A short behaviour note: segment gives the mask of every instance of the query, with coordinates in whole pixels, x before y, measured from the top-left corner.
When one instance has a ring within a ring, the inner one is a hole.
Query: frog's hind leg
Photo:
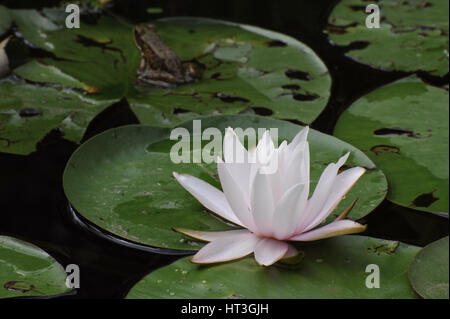
[[[149,70],[144,73],[139,73],[138,76],[139,81],[143,83],[145,85],[167,88],[172,88],[176,87],[176,83],[177,83],[176,79],[173,75],[169,73],[164,71],[159,71]]]

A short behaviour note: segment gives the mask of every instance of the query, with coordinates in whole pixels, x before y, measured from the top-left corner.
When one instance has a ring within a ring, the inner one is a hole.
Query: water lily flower
[[[210,232],[176,228],[174,230],[193,238],[209,242],[194,255],[191,261],[195,263],[208,263],[223,262],[241,258],[252,253],[259,265],[268,266],[284,258],[295,256],[299,252],[290,242],[317,240],[342,235],[363,232],[366,226],[345,218],[355,202],[332,222],[324,226],[318,227],[331,213],[364,172],[364,168],[354,167],[339,173],[340,169],[349,157],[348,152],[335,163],[329,164],[323,172],[311,197],[308,200],[310,184],[310,164],[309,145],[307,141],[308,127],[304,127],[289,144],[285,140],[279,148],[275,147],[269,132],[266,131],[256,147],[247,151],[232,128],[227,128],[223,145],[224,161],[219,157],[217,161],[218,172],[223,192],[198,178],[184,174],[173,173],[176,180],[206,208],[228,221],[243,228],[234,230]],[[233,154],[243,154],[244,161],[235,162]],[[269,172],[275,163],[277,170]]]

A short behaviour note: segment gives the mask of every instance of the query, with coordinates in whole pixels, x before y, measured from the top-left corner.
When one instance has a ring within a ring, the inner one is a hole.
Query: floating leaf
[[[415,77],[410,77],[382,87],[366,95],[358,100],[340,116],[333,135],[354,145],[367,154],[386,175],[389,183],[388,199],[399,205],[411,207],[425,211],[444,212],[448,213],[449,171],[449,100],[448,91],[425,84]]]
[[[170,130],[142,125],[132,125],[107,131],[94,137],[78,148],[69,161],[64,172],[64,189],[69,200],[76,210],[92,224],[119,237],[141,244],[178,249],[200,249],[199,243],[187,240],[184,236],[172,231],[172,227],[177,227],[204,230],[222,230],[234,228],[210,214],[187,192],[172,177],[172,171],[194,175],[220,188],[215,164],[197,163],[176,164],[171,161],[170,154],[171,148],[176,141],[169,140]],[[309,136],[311,155],[311,176],[313,189],[321,173],[328,163],[333,162],[348,151],[352,152],[347,167],[357,165],[366,167],[368,171],[352,189],[336,210],[336,214],[344,209],[356,198],[360,198],[349,216],[356,219],[365,216],[379,204],[385,196],[387,186],[384,176],[363,153],[350,145],[328,135],[311,130]],[[258,116],[231,115],[202,118],[201,125],[203,129],[216,127],[223,134],[226,127],[241,128],[278,128],[278,141],[291,140],[303,127],[291,123]],[[195,135],[200,133],[192,129],[192,120],[182,125]]]
[[[368,28],[365,21],[369,14],[365,11],[369,2],[362,0],[343,0],[335,7],[328,20],[329,24],[327,31],[331,40],[338,45],[349,46],[350,50],[347,54],[356,60],[374,67],[392,70],[411,71],[423,70],[439,76],[445,75],[448,71],[449,46],[448,37],[448,18],[449,2],[438,0],[412,0],[408,1],[392,0],[381,0],[376,2],[380,9],[380,28]]]
[[[140,52],[135,42],[133,26],[119,20],[102,16],[95,25],[85,25],[78,29],[66,29],[35,11],[14,10],[15,21],[26,40],[52,53],[54,57],[39,58],[39,63],[29,62],[25,67],[14,69],[15,73],[24,78],[39,82],[54,82],[46,71],[41,77],[42,63],[58,68],[62,74],[66,74],[87,86],[99,88],[92,98],[101,99],[119,99],[124,96],[129,100],[135,113],[142,123],[169,127],[200,115],[222,114],[234,114],[247,111],[256,112],[267,109],[272,117],[283,119],[295,119],[304,123],[310,123],[319,115],[326,105],[330,94],[331,78],[325,66],[312,50],[300,42],[288,36],[254,27],[215,20],[198,18],[170,18],[156,21],[158,33],[183,61],[196,61],[200,69],[205,68],[201,80],[169,89],[139,86],[136,75],[140,61]],[[54,9],[49,16],[56,16]]]
[[[204,266],[191,263],[188,258],[184,258],[170,265],[152,272],[134,286],[128,294],[126,298],[184,298],[188,299],[209,298],[247,299],[310,298],[316,299],[345,298],[416,298],[417,296],[409,285],[407,274],[407,268],[415,253],[419,251],[418,247],[361,236],[343,236],[325,240],[301,247],[305,257],[295,270],[274,266],[265,268],[258,265],[251,256],[238,261],[220,264]],[[372,282],[368,276],[375,274],[371,271],[366,272],[367,265],[375,265],[379,267],[380,279],[379,288],[367,288],[366,281]],[[379,251],[384,247],[396,247],[385,251]]]
[[[412,286],[417,293],[424,298],[443,299],[449,299],[449,237],[447,236],[430,244],[421,250],[416,256],[410,266],[408,275]]]
[[[6,32],[9,28],[12,21],[10,14],[7,8],[1,5],[0,6],[0,36]]]
[[[110,103],[98,102],[86,98],[81,94],[72,91],[55,89],[50,87],[41,87],[23,83],[1,82],[0,87],[0,136],[0,151],[17,154],[26,154],[35,151],[37,142],[43,138],[48,132],[55,128],[61,128],[66,140],[79,141],[92,118]]]
[[[65,286],[66,278],[66,274],[62,266],[43,250],[29,243],[10,237],[4,236],[0,236],[0,298],[42,296],[50,296],[65,293],[71,290]]]

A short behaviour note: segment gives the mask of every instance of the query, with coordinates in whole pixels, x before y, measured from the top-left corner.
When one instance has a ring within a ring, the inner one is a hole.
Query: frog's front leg
[[[140,73],[138,77],[139,81],[140,81],[148,85],[150,85],[167,88],[171,88],[176,87],[177,81],[177,79],[171,74],[167,72],[158,70],[159,71],[149,70],[145,71],[147,72]]]

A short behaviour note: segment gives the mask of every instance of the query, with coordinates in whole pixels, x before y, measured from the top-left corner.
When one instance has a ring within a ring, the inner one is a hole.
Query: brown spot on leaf
[[[374,254],[380,255],[383,253],[390,255],[394,253],[396,253],[395,252],[399,245],[399,242],[397,241],[391,243],[379,245],[380,246],[375,246],[367,248],[367,251],[371,253],[376,253]]]
[[[91,94],[100,93],[101,90],[98,88],[94,86],[90,86],[88,85],[84,87],[84,89],[87,93]]]
[[[366,7],[367,6],[355,5],[351,5],[353,6],[348,6],[351,10],[356,11],[365,11]]]
[[[387,136],[398,135],[407,135],[408,137],[417,138],[421,138],[423,137],[419,134],[421,133],[415,133],[411,130],[406,129],[399,127],[390,127],[386,128],[383,128],[375,130],[374,133],[375,135],[382,136],[389,135]]]
[[[215,92],[214,97],[218,98],[222,101],[228,103],[242,102],[245,103],[249,102],[249,100],[245,98],[237,96],[235,96],[227,94],[220,93],[216,93]]]
[[[375,145],[377,146],[373,146],[370,150],[376,154],[374,155],[379,155],[385,153],[399,154],[400,152],[400,148],[395,146],[387,145]]]
[[[2,286],[6,289],[11,291],[15,291],[25,293],[30,291],[34,291],[40,293],[35,287],[33,284],[27,281],[10,281],[8,282],[7,282]]]
[[[112,40],[100,40],[94,39],[80,35],[78,35],[76,40],[75,41],[83,45],[83,46],[92,47],[96,47],[101,48],[103,52],[107,50],[119,53],[124,64],[126,62],[126,58],[121,49],[109,46],[112,42]]]

